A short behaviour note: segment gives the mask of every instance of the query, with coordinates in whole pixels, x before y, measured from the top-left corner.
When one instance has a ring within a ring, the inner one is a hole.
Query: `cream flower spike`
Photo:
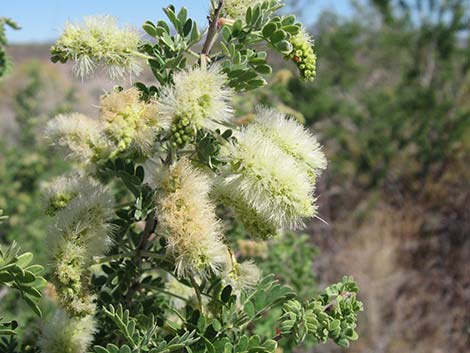
[[[83,275],[89,272],[89,268],[93,261],[93,256],[102,256],[107,250],[111,244],[111,238],[112,226],[108,223],[114,214],[112,196],[105,187],[90,178],[78,177],[74,179],[62,180],[56,189],[58,194],[72,192],[77,194],[62,204],[60,209],[56,211],[56,223],[51,227],[49,248],[52,252],[51,257],[54,270],[53,275],[53,280],[60,303],[66,312],[74,316],[80,316],[93,314],[96,308],[94,296],[90,292]]]
[[[103,138],[103,126],[96,120],[79,113],[73,113],[71,114],[61,114],[57,116],[49,121],[45,130],[45,136],[51,141],[53,145],[61,147],[65,152],[67,156],[83,164],[87,164],[103,155],[109,154],[110,147],[108,141]]]
[[[153,101],[148,102],[140,101],[139,92],[136,88],[131,88],[126,90],[111,92],[101,97],[100,102],[100,118],[103,124],[104,133],[111,143],[115,146],[114,153],[118,153],[128,149],[133,148],[144,154],[148,154],[153,146],[157,132],[170,127],[171,121],[167,116],[157,114],[158,110],[157,103]]]
[[[221,201],[233,207],[237,215],[252,235],[263,238],[273,237],[280,230],[284,228],[295,229],[303,224],[303,218],[312,217],[316,212],[313,195],[314,187],[306,170],[300,167],[296,160],[284,151],[257,129],[248,126],[237,135],[237,142],[225,145],[221,152],[221,157],[227,164],[218,179],[217,188]]]
[[[47,215],[54,216],[59,211],[65,208],[71,200],[81,194],[87,195],[93,192],[93,190],[97,187],[97,183],[88,178],[81,176],[77,173],[77,174],[61,176],[54,179],[43,187],[43,194],[42,196],[44,204],[45,212]]]
[[[314,180],[327,166],[327,161],[325,155],[321,150],[321,146],[315,137],[300,124],[291,118],[287,118],[284,114],[271,109],[261,108],[257,108],[257,116],[249,126],[248,129],[255,129],[261,133],[279,147],[282,151],[291,156],[298,162],[298,166],[307,170]]]
[[[44,326],[42,329],[42,333],[39,343],[42,353],[86,353],[92,344],[94,334],[97,330],[95,321],[92,316],[86,316],[82,318],[74,318],[70,317],[63,311],[58,308],[53,317],[46,321]]]
[[[221,67],[217,65],[213,65],[208,69],[199,67],[179,72],[174,76],[174,84],[164,87],[159,102],[159,114],[165,117],[171,117],[172,121],[172,131],[175,138],[175,143],[179,145],[183,145],[191,139],[197,129],[203,127],[210,129],[221,127],[215,122],[229,120],[232,116],[233,110],[230,104],[233,96],[233,91],[229,88],[225,86],[227,80],[225,74],[221,72]]]
[[[228,17],[234,20],[240,19],[245,20],[245,15],[249,7],[253,7],[263,2],[265,0],[225,0],[224,4],[223,13]]]
[[[97,66],[103,66],[112,80],[119,80],[127,77],[138,76],[142,71],[140,54],[138,48],[140,41],[140,36],[137,30],[130,27],[119,27],[115,18],[110,16],[91,16],[85,18],[83,24],[78,24],[68,23],[65,28],[63,33],[54,46],[51,48],[52,60],[64,62],[71,60],[76,62],[74,69],[77,76],[84,78],[91,76],[94,72]]]
[[[215,207],[210,201],[208,195],[211,185],[208,178],[202,173],[194,168],[188,159],[182,159],[164,171],[157,182],[160,188],[156,195],[157,214],[160,229],[167,237],[167,250],[169,254],[173,255],[176,261],[176,272],[178,276],[193,275],[204,275],[211,271],[218,273],[224,269],[228,258],[228,250],[223,240],[221,225],[215,216]]]
[[[110,244],[110,235],[112,231],[111,225],[107,223],[114,215],[113,205],[114,203],[112,196],[107,189],[95,181],[88,179],[87,184],[88,189],[82,189],[78,196],[72,199],[65,208],[57,212],[57,222],[56,227],[57,237],[63,237],[65,241],[77,241],[81,244],[86,247],[89,257],[101,255],[106,251]]]
[[[251,290],[255,288],[261,278],[262,272],[254,262],[250,260],[248,260],[241,263],[234,263],[231,270],[227,275],[227,279],[234,289],[239,290]]]

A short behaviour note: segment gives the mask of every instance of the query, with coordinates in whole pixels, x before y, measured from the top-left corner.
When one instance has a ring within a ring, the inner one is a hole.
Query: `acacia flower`
[[[101,255],[106,251],[110,244],[110,235],[112,228],[108,221],[114,216],[112,195],[102,186],[98,183],[89,179],[89,183],[93,185],[89,190],[83,190],[74,198],[69,203],[65,208],[57,212],[57,222],[55,226],[55,231],[60,238],[64,238],[67,241],[76,241],[85,246],[90,257]]]
[[[241,195],[237,195],[237,190],[235,189],[228,190],[225,183],[225,179],[219,177],[216,181],[214,191],[213,193],[218,201],[231,207],[234,211],[238,220],[242,223],[247,233],[254,237],[266,239],[276,236],[280,230],[280,226],[259,212],[244,199]]]
[[[109,145],[103,137],[102,132],[103,127],[98,121],[90,118],[82,114],[76,113],[66,115],[62,114],[57,116],[49,121],[45,130],[46,137],[55,145],[65,149],[67,156],[85,164],[97,159],[101,158],[101,156],[109,153]]]
[[[97,330],[95,321],[92,316],[86,316],[82,318],[73,318],[63,311],[59,309],[55,313],[53,317],[46,321],[42,329],[42,334],[39,340],[39,345],[42,353],[86,353],[90,347],[94,335]]]
[[[174,144],[182,146],[191,141],[197,129],[203,127],[211,129],[217,126],[214,122],[227,120],[231,118],[233,112],[230,103],[233,93],[231,89],[225,86],[226,78],[218,65],[214,65],[207,69],[199,67],[179,72],[174,77],[174,84],[164,87],[159,102],[159,114],[165,117],[170,117],[172,121],[172,126],[171,130]]]
[[[119,28],[115,18],[110,16],[92,16],[85,18],[83,24],[78,24],[68,23],[65,28],[63,33],[51,49],[52,60],[64,62],[71,60],[76,62],[74,70],[77,75],[83,78],[91,76],[97,66],[105,66],[111,79],[121,79],[127,76],[138,76],[142,70],[140,62],[138,48],[140,41],[139,33],[135,29],[128,27]]]
[[[228,17],[234,20],[242,19],[243,20],[245,19],[246,13],[249,7],[254,7],[259,4],[265,0],[225,0],[223,9],[223,13]]]
[[[238,239],[237,243],[239,250],[242,256],[247,257],[259,257],[264,259],[267,258],[268,252],[268,241],[260,241],[244,239]]]
[[[321,150],[321,146],[313,135],[306,130],[303,126],[292,119],[288,118],[283,114],[271,109],[266,109],[260,108],[257,112],[257,117],[249,127],[249,129],[254,129],[258,131],[275,144],[284,152],[292,157],[296,160],[299,167],[307,170],[314,180],[328,164],[325,156]]]
[[[54,216],[59,211],[65,208],[71,200],[80,194],[89,194],[96,186],[96,182],[93,182],[90,178],[86,178],[77,174],[75,175],[61,176],[54,179],[43,188],[42,197],[44,204],[45,212],[47,215]]]
[[[122,152],[130,147],[133,147],[143,153],[148,153],[154,142],[156,135],[161,129],[169,127],[171,121],[168,117],[157,114],[157,106],[155,102],[145,102],[140,100],[139,91],[135,88],[131,88],[126,90],[112,92],[101,97],[100,104],[100,117],[104,126],[104,132],[106,136],[116,147],[114,153]]]
[[[222,201],[234,207],[236,214],[253,235],[265,238],[275,235],[278,229],[286,228],[294,229],[303,224],[303,217],[312,217],[315,213],[314,199],[312,195],[314,188],[305,169],[299,167],[298,162],[257,130],[249,126],[241,131],[237,137],[237,142],[225,145],[221,152],[221,159],[227,163],[219,177],[217,189]]]
[[[313,49],[313,39],[307,32],[303,27],[302,30],[297,34],[291,37],[290,41],[292,45],[293,49],[289,56],[295,63],[301,74],[304,79],[308,81],[313,81],[315,77],[316,73],[316,56]]]
[[[215,207],[210,201],[208,195],[210,188],[209,178],[193,167],[188,159],[182,159],[161,173],[157,182],[161,191],[156,194],[157,215],[160,229],[167,237],[167,252],[175,257],[177,275],[181,276],[207,273],[207,271],[220,272],[226,263],[227,259],[227,248],[223,241],[220,224],[215,215]]]
[[[95,310],[94,297],[90,292],[88,286],[89,267],[92,262],[94,256],[103,255],[111,243],[109,235],[112,229],[109,222],[113,214],[112,197],[104,187],[90,179],[83,179],[68,183],[74,187],[79,184],[85,186],[77,190],[77,195],[68,201],[66,206],[56,212],[57,220],[51,231],[51,244],[53,268],[53,281],[61,304],[68,313],[74,316],[81,316],[93,314]],[[61,190],[66,190],[66,186],[61,186]]]
[[[96,297],[91,294],[86,283],[84,283],[85,274],[89,273],[90,259],[87,253],[87,249],[83,246],[74,242],[66,241],[62,241],[61,244],[56,246],[52,262],[54,270],[52,278],[60,304],[67,313],[75,317],[81,317],[85,315],[91,315],[95,313],[96,306],[94,302]]]
[[[248,260],[241,263],[234,263],[232,267],[230,272],[227,274],[227,278],[232,286],[237,290],[247,290],[254,289],[258,283],[261,277],[262,272],[256,265],[253,261]]]

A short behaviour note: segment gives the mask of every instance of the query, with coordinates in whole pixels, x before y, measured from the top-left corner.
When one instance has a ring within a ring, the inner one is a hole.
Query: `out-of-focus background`
[[[365,306],[359,325],[360,339],[351,346],[348,352],[371,353],[464,353],[470,350],[470,4],[468,0],[405,0],[335,1],[287,0],[289,11],[296,11],[314,36],[318,62],[317,77],[314,83],[306,84],[297,78],[295,70],[280,58],[275,60],[276,74],[269,78],[270,84],[254,95],[243,96],[237,100],[238,115],[248,120],[255,104],[274,106],[304,122],[319,138],[329,159],[329,166],[318,187],[319,215],[327,224],[315,219],[305,231],[318,249],[312,264],[317,283],[307,283],[313,291],[348,274],[357,278]],[[102,75],[84,83],[74,78],[68,65],[52,64],[49,60],[49,48],[67,20],[79,20],[83,15],[108,14],[137,27],[147,19],[160,19],[167,1],[76,1],[3,1],[0,15],[12,18],[22,26],[20,31],[6,30],[10,43],[7,50],[13,60],[12,72],[0,82],[0,205],[11,219],[0,227],[0,242],[17,240],[24,250],[32,250],[41,264],[47,261],[44,240],[47,234],[47,221],[41,211],[40,188],[43,182],[67,169],[67,162],[50,150],[41,137],[41,130],[48,119],[61,112],[75,111],[96,115],[99,95],[114,85]],[[173,1],[176,7],[185,5],[202,26],[209,6],[207,0]],[[309,352],[341,352],[335,345],[303,349]],[[0,292],[0,301],[11,310],[20,310],[19,306],[9,301]]]

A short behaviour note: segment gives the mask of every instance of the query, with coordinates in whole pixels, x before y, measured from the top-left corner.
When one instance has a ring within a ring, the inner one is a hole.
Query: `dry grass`
[[[470,345],[470,238],[470,211],[468,206],[470,201],[470,175],[468,155],[462,154],[448,164],[445,170],[440,172],[434,171],[423,183],[422,192],[418,195],[391,195],[371,197],[366,201],[351,205],[356,212],[347,213],[333,214],[337,200],[331,190],[322,201],[322,210],[335,218],[329,228],[322,226],[312,229],[316,243],[320,243],[322,255],[316,269],[323,283],[333,282],[345,274],[353,275],[359,283],[365,310],[360,321],[360,340],[352,345],[349,352],[374,353],[465,353]],[[314,352],[341,352],[336,346],[328,345]]]

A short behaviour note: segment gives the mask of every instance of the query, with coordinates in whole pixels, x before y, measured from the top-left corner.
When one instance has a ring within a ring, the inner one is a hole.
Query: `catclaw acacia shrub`
[[[288,341],[297,346],[307,339],[317,344],[331,339],[343,347],[356,338],[356,316],[363,306],[356,298],[357,287],[351,278],[346,277],[317,296],[306,300],[275,278],[276,274],[263,273],[253,259],[242,255],[227,230],[231,218],[221,217],[218,208],[232,213],[252,238],[273,238],[290,229],[298,229],[317,212],[314,195],[317,177],[326,166],[325,156],[316,138],[294,120],[276,111],[258,108],[256,120],[241,129],[233,124],[232,98],[237,92],[255,89],[265,84],[265,76],[271,72],[265,49],[272,48],[283,56],[305,58],[314,55],[309,40],[296,44],[303,26],[293,17],[278,15],[279,1],[236,2],[212,1],[209,26],[205,37],[183,7],[178,13],[172,5],[164,10],[170,23],[147,21],[143,27],[151,39],[141,40],[127,29],[120,29],[111,18],[88,18],[83,26],[68,25],[52,52],[53,61],[75,61],[80,74],[88,74],[97,66],[104,66],[112,78],[134,74],[133,57],[146,59],[156,79],[153,86],[137,82],[133,87],[118,87],[102,97],[97,119],[78,114],[62,115],[50,121],[46,129],[47,137],[75,163],[76,173],[53,182],[45,194],[45,212],[51,216],[51,280],[55,287],[57,303],[55,318],[46,319],[39,342],[42,352],[172,352],[275,352],[279,342]],[[269,314],[272,327],[257,335],[254,330]],[[301,77],[313,78],[299,65]]]

